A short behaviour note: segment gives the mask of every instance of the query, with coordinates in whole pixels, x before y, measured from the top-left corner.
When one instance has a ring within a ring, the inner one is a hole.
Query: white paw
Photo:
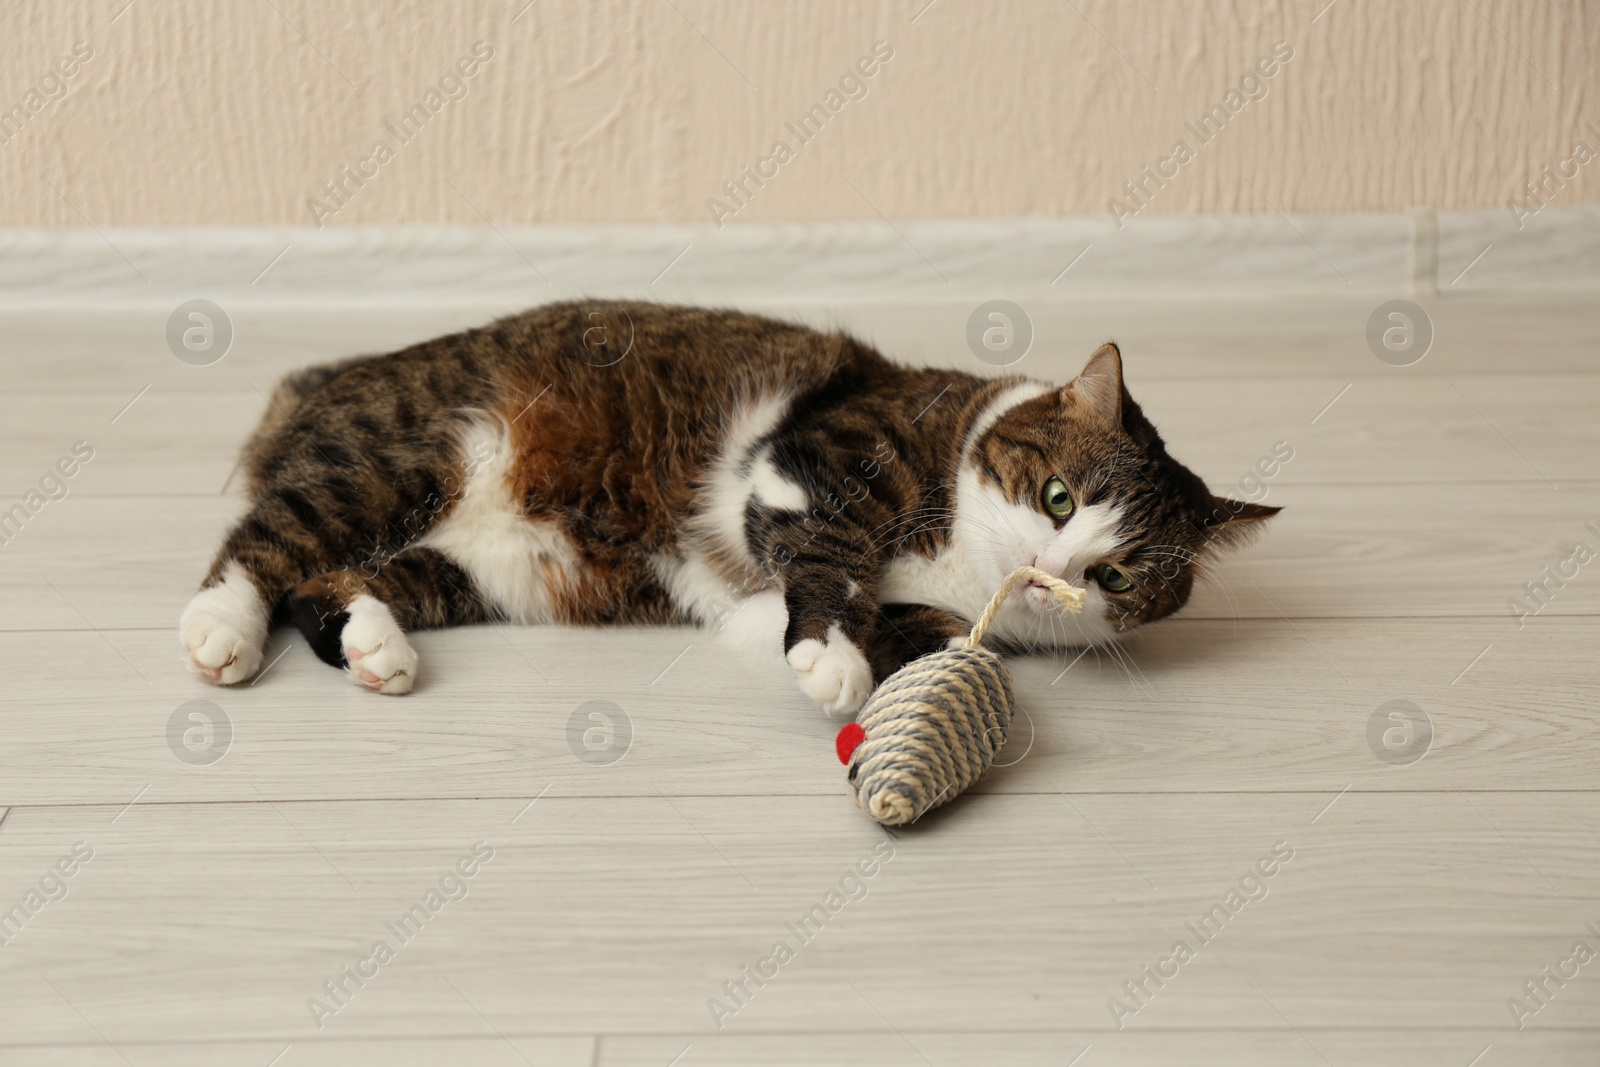
[[[180,617],[180,641],[187,651],[189,669],[211,684],[231,685],[250,679],[260,670],[269,627],[267,612],[254,585],[239,565],[230,563],[223,573],[223,581],[196,594]]]
[[[790,649],[786,657],[803,692],[831,715],[844,717],[853,715],[864,703],[874,688],[871,669],[861,650],[843,634],[835,623],[829,630],[826,640],[807,639],[799,642]]]
[[[348,619],[340,636],[349,677],[357,684],[387,695],[400,695],[410,692],[414,684],[418,663],[418,655],[395,621],[387,605],[370,596],[362,595],[352,600],[346,608]]]

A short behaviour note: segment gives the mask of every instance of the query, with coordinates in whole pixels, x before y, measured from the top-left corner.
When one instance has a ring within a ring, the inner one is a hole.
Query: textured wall
[[[0,35],[0,107],[19,107],[0,123],[0,225],[98,225],[443,222],[851,218],[1215,212],[1400,210],[1414,205],[1502,208],[1544,164],[1573,176],[1548,198],[1555,204],[1600,203],[1600,164],[1573,160],[1574,140],[1600,149],[1600,7],[1585,0],[1333,0],[1179,2],[912,0],[537,0],[396,0],[133,0],[9,0]],[[830,100],[826,94],[881,40],[893,56]],[[746,165],[773,176],[735,201],[720,188]],[[820,103],[828,121],[807,143],[785,126]],[[406,142],[385,125],[417,103],[427,122]],[[82,41],[93,55],[58,83],[56,63]],[[344,166],[371,177],[335,196],[322,189]],[[471,78],[448,79],[481,40]],[[1198,122],[1215,105],[1226,122],[1219,131]],[[1144,178],[1142,194],[1125,194],[1124,182]]]

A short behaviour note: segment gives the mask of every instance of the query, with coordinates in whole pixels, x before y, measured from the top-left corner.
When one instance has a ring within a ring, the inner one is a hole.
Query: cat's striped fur
[[[1173,458],[1123,386],[1119,353],[1106,345],[1068,386],[898,366],[853,338],[735,312],[630,303],[571,303],[546,307],[396,352],[298,372],[281,383],[243,456],[252,508],[229,534],[179,627],[194,670],[225,685],[254,675],[273,614],[292,618],[322,658],[379,692],[408,692],[418,664],[404,631],[495,620],[581,624],[686,622],[743,630],[769,618],[803,689],[831,712],[854,712],[878,678],[963,632],[1004,571],[1031,562],[1091,587],[1091,607],[1080,619],[1057,618],[1025,590],[1002,615],[997,638],[1012,645],[1073,645],[1101,640],[1172,613],[1187,599],[1198,560],[1256,527],[1276,510],[1218,499]],[[1065,518],[1043,509],[1040,490],[1057,477],[1075,505]],[[1131,584],[1119,592],[1094,579],[1108,565]]]

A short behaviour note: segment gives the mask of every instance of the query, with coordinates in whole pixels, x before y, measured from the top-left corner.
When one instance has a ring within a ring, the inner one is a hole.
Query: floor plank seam
[[[354,798],[347,797],[309,798],[157,800],[143,802],[144,808],[308,804],[333,805],[427,803],[500,803],[529,799],[526,795],[500,796],[454,796]],[[1218,796],[1280,797],[1320,796],[1341,791],[1331,785],[1317,788],[1262,790],[1209,790],[1197,789],[1150,791],[1119,790],[1113,791],[1027,790],[971,793],[976,797],[1050,797],[1063,795],[1087,798]],[[583,803],[599,800],[653,800],[663,796],[673,799],[746,801],[768,799],[828,800],[841,796],[837,790],[810,793],[778,792],[744,793],[661,793],[577,794],[550,796],[548,800]],[[1399,788],[1365,789],[1349,787],[1351,795],[1442,796],[1461,794],[1483,795],[1584,796],[1600,794],[1600,787],[1594,788]],[[77,803],[45,803],[12,802],[4,809],[34,812],[119,807],[116,801],[89,801]]]
[[[1302,1031],[1324,1034],[1396,1034],[1493,1035],[1505,1033],[1505,1027],[1415,1026],[1335,1026],[1310,1024],[1291,1026],[1143,1026],[1136,1031],[1109,1026],[1048,1029],[1009,1027],[993,1029],[956,1029],[912,1028],[768,1030],[762,1029],[736,1034],[686,1030],[627,1031],[617,1032],[516,1030],[502,1028],[502,1036],[525,1040],[600,1039],[640,1041],[655,1040],[742,1040],[778,1038],[892,1036],[904,1030],[921,1035],[963,1037],[1025,1035],[1043,1037],[1083,1034],[1262,1034],[1287,1035]],[[306,1044],[348,1044],[401,1041],[498,1041],[500,1037],[487,1037],[480,1031],[453,1033],[406,1034],[398,1038],[380,1034],[320,1035]],[[256,1036],[219,1038],[118,1039],[118,1045],[138,1047],[229,1045],[279,1043],[294,1036],[287,1031]],[[54,1048],[105,1048],[103,1041],[11,1042],[0,1039],[0,1049]],[[1600,1033],[1600,1024],[1540,1024],[1539,1031],[1578,1034]]]

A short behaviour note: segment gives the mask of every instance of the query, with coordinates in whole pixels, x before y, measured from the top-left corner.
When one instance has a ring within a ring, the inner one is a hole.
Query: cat
[[[1032,563],[1087,590],[1081,614],[1057,613],[1043,588],[1019,587],[996,618],[989,642],[1008,651],[1096,646],[1179,610],[1207,558],[1250,539],[1279,508],[1216,497],[1173,457],[1124,386],[1120,350],[1106,343],[1067,385],[900,366],[854,338],[733,311],[632,303],[557,303],[394,352],[291,373],[278,387],[241,457],[250,500],[179,623],[192,670],[217,685],[244,682],[259,672],[271,623],[292,618],[320,658],[383,695],[410,692],[419,662],[406,631],[474,623],[700,624],[780,647],[803,692],[830,714],[852,716],[879,681],[913,658],[958,643],[1008,571]]]

